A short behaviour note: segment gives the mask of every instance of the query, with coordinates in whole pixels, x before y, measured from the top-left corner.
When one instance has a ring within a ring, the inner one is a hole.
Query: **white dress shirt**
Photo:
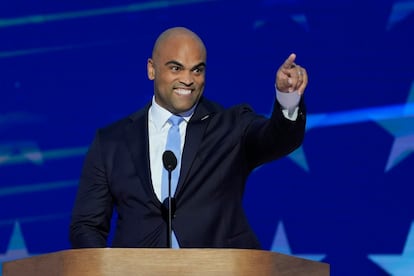
[[[151,178],[153,185],[154,191],[160,201],[162,202],[161,195],[162,180],[163,164],[162,157],[165,150],[169,128],[172,124],[167,120],[171,117],[172,113],[162,107],[155,102],[155,98],[153,98],[151,106],[149,110],[148,117],[149,145]],[[181,144],[180,148],[182,152],[185,141],[185,135],[188,122],[193,114],[195,109],[195,105],[192,109],[184,113],[179,114],[184,120],[179,125],[181,140]]]
[[[156,103],[153,96],[151,108],[149,108],[148,119],[150,165],[151,177],[154,191],[160,201],[162,202],[161,196],[162,176],[163,167],[162,156],[165,150],[166,142],[170,125],[171,125],[168,120],[172,113],[167,110]],[[296,120],[298,113],[298,105],[301,97],[297,91],[289,93],[280,92],[276,88],[276,95],[277,99],[283,108],[282,111],[285,117],[290,120]],[[180,114],[184,119],[179,126],[181,138],[181,152],[182,152],[185,141],[186,128],[189,121],[194,112],[196,105],[192,109],[184,113]]]

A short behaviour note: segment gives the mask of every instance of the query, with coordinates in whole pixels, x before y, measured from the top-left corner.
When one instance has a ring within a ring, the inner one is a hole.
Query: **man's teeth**
[[[187,95],[191,94],[191,90],[185,89],[175,89],[175,92],[178,94],[183,95]]]

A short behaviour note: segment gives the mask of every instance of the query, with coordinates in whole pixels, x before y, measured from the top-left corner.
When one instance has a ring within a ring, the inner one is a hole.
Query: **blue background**
[[[206,96],[227,106],[247,102],[259,113],[269,114],[274,97],[274,80],[276,70],[292,51],[297,54],[297,62],[308,70],[310,81],[305,95],[309,114],[306,137],[302,147],[289,156],[262,166],[251,175],[246,190],[245,205],[251,224],[265,249],[330,263],[332,275],[414,275],[414,202],[413,198],[414,136],[414,1],[300,1],[288,0],[238,1],[213,0],[163,1],[86,1],[16,0],[0,1],[0,262],[30,256],[68,249],[68,225],[85,153],[97,129],[133,112],[151,100],[153,84],[146,77],[146,60],[150,56],[154,40],[166,27],[185,26],[197,32],[208,48]]]

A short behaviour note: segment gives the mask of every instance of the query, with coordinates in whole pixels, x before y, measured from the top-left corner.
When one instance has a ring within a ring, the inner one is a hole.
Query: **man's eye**
[[[195,73],[199,73],[198,74],[203,72],[204,70],[204,68],[196,68],[192,71]]]
[[[180,69],[180,67],[178,66],[172,66],[171,69],[173,71],[179,71]]]

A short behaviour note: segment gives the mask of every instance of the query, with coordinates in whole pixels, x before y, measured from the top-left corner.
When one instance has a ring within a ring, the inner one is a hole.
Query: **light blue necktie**
[[[171,195],[173,198],[177,186],[179,175],[181,163],[181,138],[179,128],[179,124],[183,121],[183,117],[174,115],[172,115],[168,120],[171,124],[171,126],[168,133],[166,146],[165,150],[169,150],[173,152],[177,159],[177,164],[176,168],[172,171],[171,180]],[[168,196],[168,172],[164,167],[162,175],[162,179],[161,196],[163,202]],[[173,231],[172,240],[172,248],[179,248],[178,242]]]

